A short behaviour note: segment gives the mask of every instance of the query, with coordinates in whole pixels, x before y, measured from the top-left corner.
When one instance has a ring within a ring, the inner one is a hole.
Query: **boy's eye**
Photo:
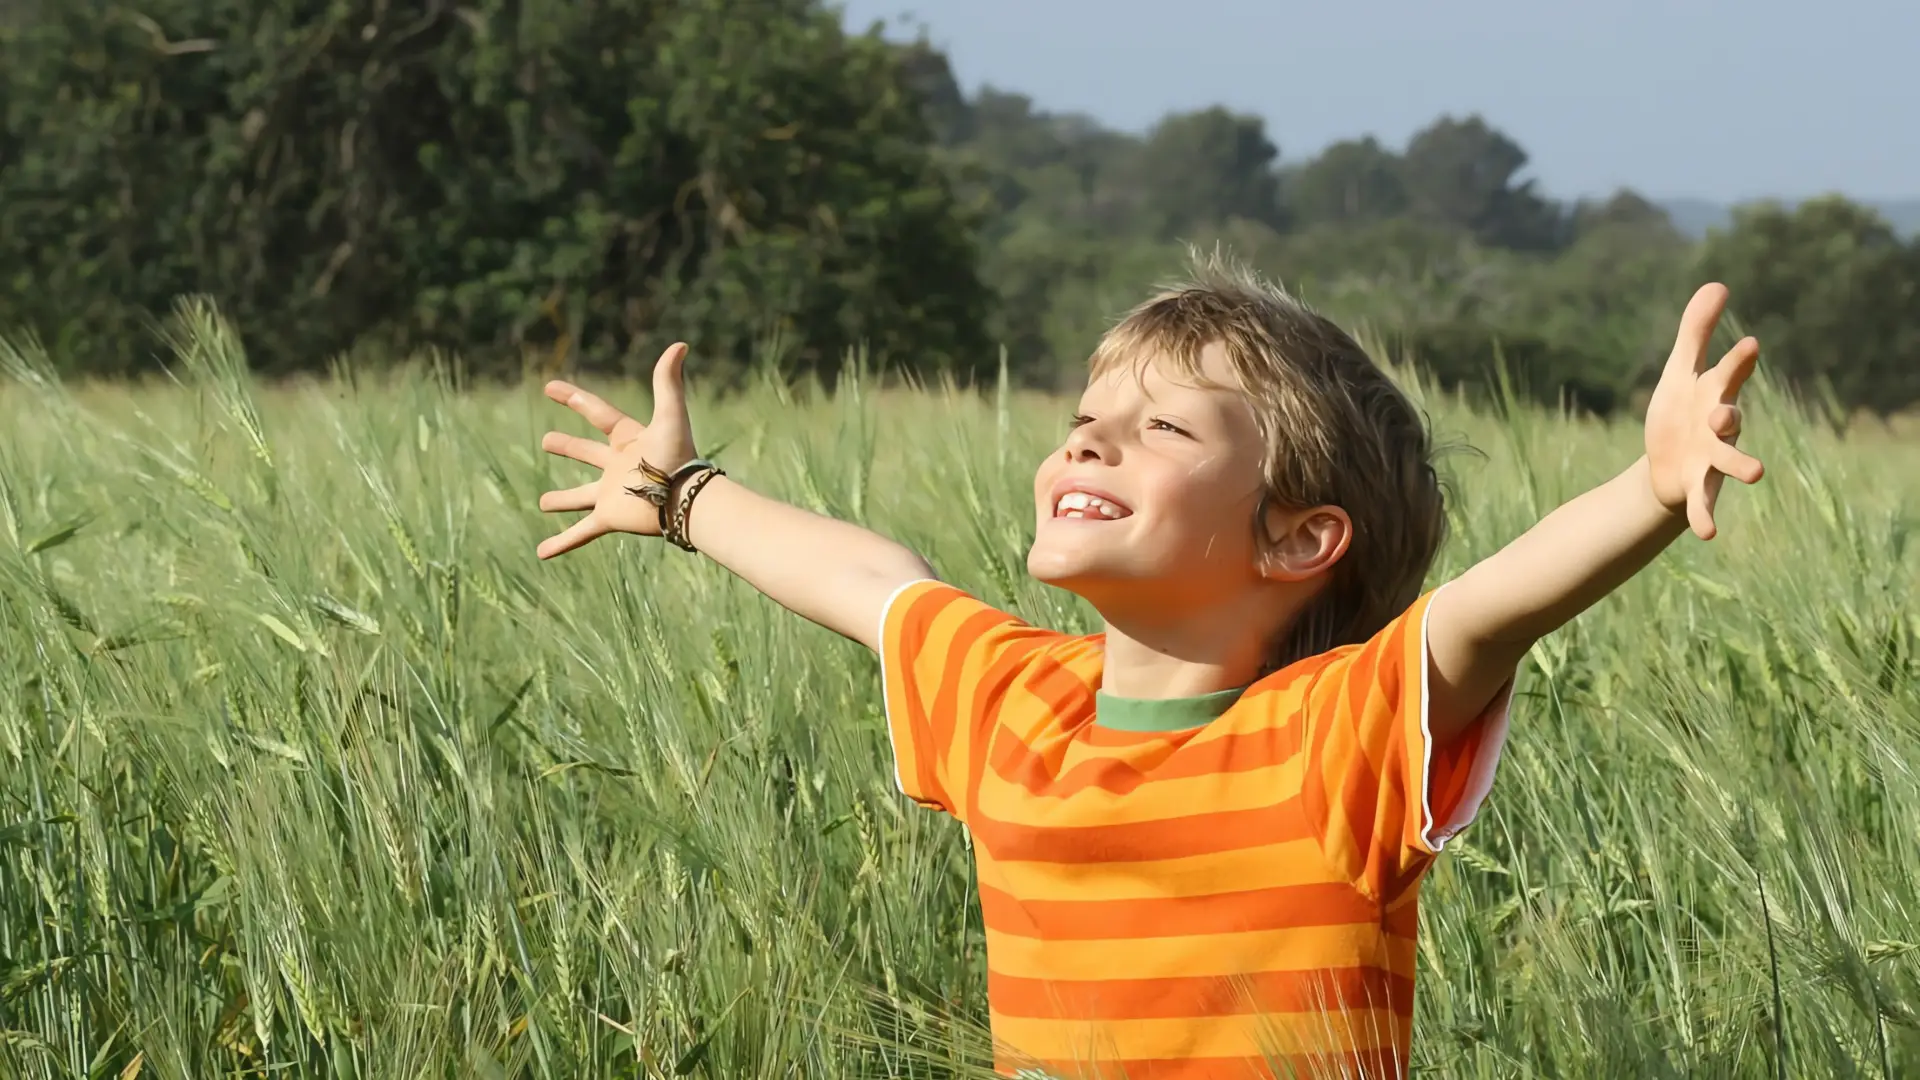
[[[1092,418],[1083,414],[1076,414],[1071,417],[1069,424],[1070,428],[1076,428],[1085,424],[1091,422]]]
[[[1150,426],[1155,429],[1167,431],[1181,435],[1188,435],[1189,433],[1181,428],[1163,419],[1155,419],[1150,422]]]

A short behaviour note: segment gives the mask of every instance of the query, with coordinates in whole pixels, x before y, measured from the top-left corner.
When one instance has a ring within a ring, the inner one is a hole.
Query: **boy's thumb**
[[[656,363],[653,375],[653,390],[655,401],[655,423],[659,422],[672,414],[684,415],[686,411],[684,396],[683,367],[688,347],[683,341],[669,347]]]

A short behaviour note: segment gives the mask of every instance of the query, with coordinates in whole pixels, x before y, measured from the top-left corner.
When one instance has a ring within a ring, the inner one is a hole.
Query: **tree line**
[[[0,329],[34,331],[66,369],[121,376],[155,366],[154,320],[182,293],[210,294],[244,334],[255,369],[273,375],[320,369],[344,352],[367,364],[433,347],[460,352],[472,372],[517,375],[532,356],[598,370],[637,371],[671,338],[697,341],[705,370],[725,379],[763,361],[831,376],[851,349],[924,376],[989,377],[1001,361],[1026,385],[1070,385],[1097,333],[1192,244],[1223,243],[1334,315],[1363,324],[1449,385],[1485,386],[1496,355],[1532,394],[1606,413],[1649,377],[1691,284],[1715,276],[1734,289],[1735,315],[1765,340],[1769,365],[1802,389],[1829,388],[1840,406],[1892,412],[1920,401],[1920,247],[1864,207],[1840,198],[1742,208],[1731,226],[1694,242],[1637,193],[1563,203],[1526,179],[1527,152],[1481,116],[1443,116],[1397,149],[1360,136],[1301,159],[1284,155],[1261,119],[1217,107],[1175,114],[1136,137],[993,87],[965,94],[937,48],[846,30],[819,0],[157,0],[135,10],[106,0],[0,1]]]

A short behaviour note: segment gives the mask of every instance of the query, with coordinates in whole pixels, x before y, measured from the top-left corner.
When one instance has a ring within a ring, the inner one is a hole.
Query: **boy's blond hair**
[[[1416,600],[1445,532],[1444,495],[1432,462],[1432,443],[1422,416],[1413,403],[1350,335],[1275,285],[1220,254],[1194,254],[1189,279],[1166,287],[1128,313],[1100,342],[1091,359],[1092,376],[1158,358],[1190,378],[1200,379],[1201,349],[1217,340],[1252,405],[1266,446],[1265,493],[1252,526],[1262,547],[1272,542],[1261,525],[1268,504],[1292,509],[1336,504],[1349,514],[1354,528],[1348,551],[1332,568],[1329,584],[1270,650],[1269,671],[1337,646],[1366,640]]]

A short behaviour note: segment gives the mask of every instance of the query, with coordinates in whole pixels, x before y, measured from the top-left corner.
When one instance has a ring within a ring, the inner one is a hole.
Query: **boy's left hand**
[[[1741,412],[1737,405],[1739,391],[1756,366],[1760,346],[1754,337],[1743,338],[1710,369],[1706,367],[1707,349],[1729,295],[1724,285],[1708,284],[1697,291],[1684,312],[1675,346],[1649,402],[1645,423],[1645,444],[1650,480],[1656,499],[1672,513],[1684,513],[1695,535],[1709,541],[1717,532],[1712,513],[1723,479],[1729,476],[1751,485],[1764,475],[1760,461],[1734,447],[1741,429]]]

